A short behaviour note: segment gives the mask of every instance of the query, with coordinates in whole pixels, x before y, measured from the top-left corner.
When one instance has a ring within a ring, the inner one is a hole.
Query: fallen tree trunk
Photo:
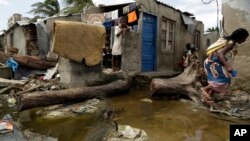
[[[18,100],[19,104],[18,105],[19,112],[20,111],[37,107],[42,107],[51,105],[67,103],[70,102],[74,103],[97,97],[110,97],[116,95],[127,93],[129,89],[129,85],[127,81],[120,80],[104,85],[100,86],[88,87],[69,89],[56,91],[45,91],[29,93],[20,94]]]
[[[6,87],[14,85],[23,85],[27,82],[25,81],[15,80],[11,80],[2,78],[0,78],[0,86],[2,87]]]
[[[40,57],[30,56],[14,56],[13,58],[18,64],[28,67],[39,70],[46,70],[50,68],[55,67],[55,66],[57,62],[52,62],[45,60],[38,58]]]
[[[57,62],[48,61],[35,56],[12,56],[13,59],[20,65],[28,67],[39,70],[46,70],[50,68],[55,67],[55,66]],[[0,50],[0,63],[5,64],[8,58],[11,57],[11,56],[4,52],[1,52]]]
[[[188,97],[191,99],[196,102],[200,102],[199,98],[200,94],[200,93],[193,88],[192,89],[192,84],[194,83],[196,79],[197,73],[198,64],[194,62],[195,63],[191,63],[184,71],[184,72],[177,76],[172,78],[166,79],[156,78],[151,81],[150,88],[151,96],[154,97],[166,97],[179,96]]]

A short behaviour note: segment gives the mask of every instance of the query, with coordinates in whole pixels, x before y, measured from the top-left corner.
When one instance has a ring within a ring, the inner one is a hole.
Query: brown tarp
[[[53,38],[53,52],[54,52],[67,59],[82,63],[83,59],[85,60],[85,64],[89,66],[93,66],[99,64],[102,60],[102,48],[104,44],[105,38],[105,28],[102,26],[85,24],[80,22],[62,21],[55,21],[54,23]]]

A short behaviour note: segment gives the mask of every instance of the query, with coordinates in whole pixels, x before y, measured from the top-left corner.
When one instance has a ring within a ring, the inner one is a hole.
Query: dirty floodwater
[[[127,125],[144,130],[148,135],[150,141],[223,141],[229,140],[229,124],[249,124],[250,120],[242,120],[226,116],[211,113],[209,110],[203,107],[184,100],[175,101],[177,100],[158,99],[151,101],[145,98],[149,98],[149,91],[135,90],[131,90],[128,95],[123,95],[111,98],[107,100],[113,106],[118,109],[124,109],[114,115],[114,117],[118,124]],[[57,138],[60,141],[83,141],[87,135],[96,125],[97,121],[96,114],[84,114],[73,117],[52,119],[45,119],[35,115],[35,109],[31,110],[27,110],[19,113],[12,114],[17,122],[21,125],[22,129],[28,129],[33,132]],[[0,112],[1,117],[10,111],[7,109]]]

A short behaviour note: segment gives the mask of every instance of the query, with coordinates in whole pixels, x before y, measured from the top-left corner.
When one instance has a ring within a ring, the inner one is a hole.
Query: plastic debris
[[[141,99],[139,100],[145,102],[149,103],[153,103],[153,101],[152,100],[148,98],[143,98],[145,99]]]
[[[0,122],[0,134],[8,133],[13,131],[12,117],[8,114],[7,115],[6,114]]]

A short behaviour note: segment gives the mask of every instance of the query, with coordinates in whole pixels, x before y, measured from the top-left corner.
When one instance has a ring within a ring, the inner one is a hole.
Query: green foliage
[[[62,13],[67,14],[81,13],[84,7],[87,6],[94,5],[92,1],[93,0],[64,0],[64,2],[67,6],[62,10]]]
[[[32,7],[34,8],[30,11],[29,12],[29,13],[33,13],[35,15],[39,16],[43,16],[48,17],[56,15],[60,13],[60,5],[58,1],[59,0],[44,0],[44,2],[38,2],[31,5],[31,7]]]
[[[211,27],[213,28],[208,28],[206,31],[206,32],[219,31],[219,28],[217,27]]]

